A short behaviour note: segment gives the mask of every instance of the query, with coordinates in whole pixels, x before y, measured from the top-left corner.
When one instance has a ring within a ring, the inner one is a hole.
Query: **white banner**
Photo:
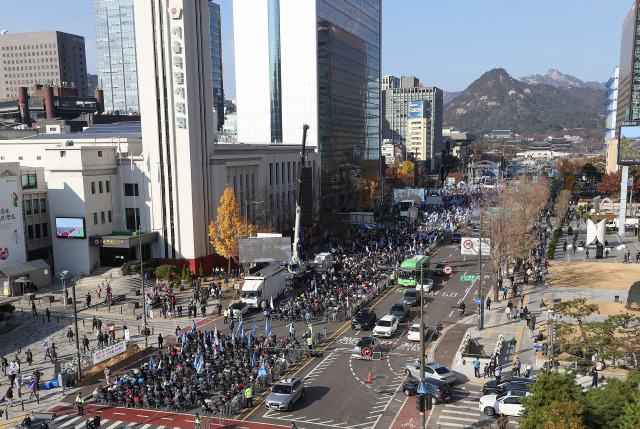
[[[461,255],[477,255],[480,244],[480,238],[476,237],[466,237],[461,239]],[[490,238],[483,238],[481,251],[483,256],[488,256],[491,250],[490,243]]]
[[[93,354],[93,365],[97,364],[112,357],[124,352],[126,349],[126,345],[125,341],[121,341],[113,345],[103,349],[95,351]]]
[[[15,176],[7,176],[0,178],[0,267],[3,267],[26,262],[26,258],[25,241],[23,235],[22,208],[22,198],[19,177]],[[27,208],[28,214],[32,213],[31,203],[31,199],[29,199]]]

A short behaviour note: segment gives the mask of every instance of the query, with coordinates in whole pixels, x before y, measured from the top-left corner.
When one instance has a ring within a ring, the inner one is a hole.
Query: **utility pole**
[[[477,330],[483,330],[483,308],[482,281],[482,250],[483,232],[482,211],[482,207],[479,203],[480,213],[480,233],[478,255],[478,270],[479,274],[478,276],[477,297],[480,301],[477,305]]]
[[[143,306],[143,329],[145,341],[145,349],[148,348],[148,336],[146,335],[147,319],[147,306],[145,289],[143,264],[142,245],[141,228],[138,228],[139,251],[140,263],[141,288],[142,292]]]
[[[425,343],[424,320],[424,287],[423,268],[425,261],[422,261],[421,265],[420,294],[420,305],[421,309],[420,314],[420,379],[421,386],[424,384],[425,374]],[[426,425],[425,412],[420,409],[420,428],[425,429]]]
[[[81,380],[82,376],[81,369],[81,362],[79,342],[79,337],[77,316],[76,295],[76,285],[74,280],[72,283],[72,292],[73,308],[75,331],[75,338],[78,369],[77,370],[78,380]]]

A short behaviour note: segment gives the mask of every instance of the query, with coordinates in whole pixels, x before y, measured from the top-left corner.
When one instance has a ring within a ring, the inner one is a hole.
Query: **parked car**
[[[528,392],[507,391],[496,395],[495,394],[482,396],[479,401],[479,409],[487,415],[492,416],[498,414],[504,414],[508,416],[521,416],[524,410],[524,407],[521,403],[521,398],[525,396],[532,395]]]
[[[446,268],[444,267],[451,266],[447,263],[437,263],[433,270],[434,274],[437,275],[447,275],[444,270]]]
[[[432,363],[425,363],[425,378],[434,379],[444,381],[449,384],[454,382],[456,379],[456,375],[447,368],[440,364],[431,362]],[[412,363],[405,366],[404,369],[405,374],[415,378],[420,378],[420,362],[415,362],[417,363]]]
[[[408,320],[410,311],[409,307],[405,302],[401,301],[393,305],[389,311],[389,315],[393,315],[399,319],[399,321],[403,321]]]
[[[399,319],[395,316],[391,315],[387,315],[379,319],[373,330],[373,336],[380,337],[386,337],[390,338],[394,334],[398,327]]]
[[[370,355],[374,352],[379,352],[381,344],[377,338],[369,337],[362,337],[356,344],[356,345],[352,351],[351,358],[354,359],[363,359]],[[363,354],[363,349],[365,351]],[[365,350],[368,349],[368,351]]]
[[[425,389],[428,395],[431,395],[433,403],[443,403],[448,401],[452,396],[452,388],[444,381],[433,379],[425,379],[424,384]],[[415,379],[411,379],[404,382],[402,392],[407,396],[414,396],[417,394],[417,390],[421,380]]]
[[[229,313],[230,317],[236,319],[240,318],[244,314],[248,313],[249,309],[249,305],[245,302],[234,302],[236,303],[232,303],[229,307]]]
[[[407,304],[409,306],[414,306],[418,305],[419,299],[418,291],[416,290],[407,290],[404,294],[403,298],[403,302]]]
[[[454,233],[451,238],[451,243],[461,243],[461,239],[462,237],[461,233]]]
[[[369,308],[366,308],[359,311],[354,318],[351,323],[353,329],[372,329],[375,324],[377,320],[377,316],[374,310]]]
[[[305,391],[304,382],[301,378],[295,377],[281,379],[271,390],[265,401],[265,407],[269,409],[291,411],[292,407],[297,401],[305,396]]]
[[[482,394],[487,395],[503,393],[507,391],[517,391],[524,392],[528,391],[530,385],[536,381],[533,379],[521,377],[504,377],[498,382],[494,379],[487,382],[483,387]]]

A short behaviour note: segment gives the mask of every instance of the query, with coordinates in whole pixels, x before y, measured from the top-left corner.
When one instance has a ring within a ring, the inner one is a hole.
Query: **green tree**
[[[624,405],[620,419],[620,429],[640,429],[640,391],[635,391],[631,396],[630,400]],[[609,404],[612,406],[613,402]]]
[[[600,182],[604,174],[597,169],[593,164],[587,162],[582,169],[582,174],[584,178],[587,182],[592,184],[596,184]]]
[[[176,266],[167,264],[158,266],[155,271],[155,277],[166,280],[172,280],[178,278],[179,271]]]
[[[627,379],[623,381],[613,378],[609,378],[606,385],[599,389],[589,389],[586,393],[583,400],[584,410],[584,421],[587,427],[594,428],[614,429],[621,426],[621,418],[624,413],[625,406],[633,402],[633,392],[638,392],[638,384],[640,381],[640,371],[633,371],[628,374]]]
[[[203,268],[202,263],[199,264],[198,276],[199,278],[203,278],[205,277],[204,273],[204,269]]]
[[[523,399],[524,410],[522,423],[520,427],[524,429],[535,429],[551,427],[554,421],[566,423],[566,426],[553,426],[560,428],[572,427],[576,429],[583,428],[581,398],[581,387],[575,383],[574,374],[553,371],[548,373],[540,372],[538,379],[529,389],[531,395]],[[565,414],[561,410],[571,410],[572,417]]]

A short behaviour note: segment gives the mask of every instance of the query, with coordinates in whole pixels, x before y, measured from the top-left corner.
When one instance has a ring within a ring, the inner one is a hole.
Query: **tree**
[[[537,381],[530,386],[531,396],[523,398],[524,412],[520,427],[524,429],[534,429],[550,427],[553,422],[566,424],[564,426],[552,426],[559,428],[573,428],[578,429],[583,427],[582,416],[582,407],[580,403],[581,393],[581,387],[576,384],[573,373],[561,373],[553,371],[547,373],[539,371]],[[562,409],[571,411],[570,416],[565,413]]]
[[[205,277],[204,272],[203,266],[201,262],[199,265],[198,276],[199,278],[203,278]]]
[[[638,392],[638,384],[640,381],[640,371],[632,371],[627,375],[627,379],[623,381],[613,378],[609,378],[604,386],[600,389],[589,389],[586,393],[583,399],[584,411],[584,421],[587,427],[611,429],[621,427],[621,418],[624,413],[625,405],[629,405],[634,401],[633,396],[633,392]]]
[[[598,184],[596,188],[599,193],[609,196],[620,192],[621,188],[621,174],[617,173],[610,173],[603,176],[601,180]]]
[[[563,182],[563,189],[567,189],[571,190],[575,187],[576,179],[576,172],[574,164],[570,162],[568,158],[562,158],[556,165],[556,170],[558,170]]]
[[[155,273],[155,277],[169,281],[178,278],[179,271],[176,266],[172,265],[164,264],[166,265],[161,265],[156,268]]]
[[[405,160],[402,166],[401,173],[404,174],[413,175],[414,173],[414,163],[408,160]]]
[[[246,238],[254,234],[258,230],[255,226],[248,223],[246,219],[239,214],[239,204],[232,188],[228,184],[220,200],[220,204],[216,221],[212,221],[209,226],[209,238],[217,253],[228,259],[228,272],[230,272],[231,258],[238,263],[238,240],[242,238]]]
[[[640,429],[640,392],[636,391],[631,396],[631,400],[624,406],[622,415],[620,417],[620,429]],[[614,403],[610,403],[610,405]]]
[[[596,184],[600,182],[604,174],[597,169],[593,164],[587,162],[582,169],[582,174],[587,183]]]

